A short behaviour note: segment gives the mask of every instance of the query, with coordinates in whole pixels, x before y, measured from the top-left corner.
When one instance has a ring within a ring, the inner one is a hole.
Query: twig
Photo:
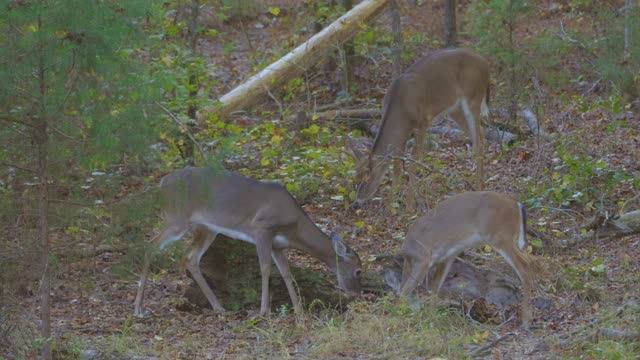
[[[252,54],[256,52],[255,51],[248,33],[245,27],[244,23],[245,22],[240,19],[240,23],[241,29],[246,39],[249,50]]]
[[[29,123],[18,120],[15,120],[3,117],[0,117],[0,120],[9,123],[16,124],[32,128],[36,127],[32,124],[29,124]]]
[[[275,102],[279,109],[282,119],[284,119],[285,118],[284,109],[281,103],[272,93],[269,88],[265,85],[263,85],[264,88],[270,98]]]
[[[513,333],[509,333],[502,336],[500,336],[488,344],[477,348],[473,350],[468,353],[470,355],[476,355],[485,352],[490,349],[494,347],[504,340],[513,336],[515,335]]]
[[[601,322],[601,319],[597,318],[584,325],[572,330],[569,332],[561,336],[563,338],[567,338],[577,333],[581,332],[598,324]]]
[[[566,39],[570,42],[574,43],[578,43],[578,40],[571,38],[568,34],[565,29],[562,21],[560,21],[560,27],[563,35],[561,37],[562,39]]]
[[[589,89],[584,92],[583,91],[583,95],[585,95],[589,93],[598,85],[601,80],[602,79],[598,79]]]
[[[15,165],[16,164],[7,163],[3,161],[0,161],[0,165],[17,169],[22,171],[27,172],[31,174],[35,174],[36,172],[35,170],[19,166]]]
[[[630,331],[620,330],[608,328],[600,328],[594,333],[595,342],[600,338],[605,338],[615,340],[640,340],[640,331]]]
[[[182,123],[172,112],[159,102],[155,103],[168,115],[185,131],[187,135],[196,146],[200,152],[204,160],[205,157],[205,153],[200,144],[194,137],[189,130],[187,126]]]
[[[406,161],[413,163],[426,170],[431,172],[435,172],[436,170],[421,162],[410,157],[402,156],[395,156],[391,155],[390,158],[395,160],[399,160]]]
[[[52,129],[57,133],[63,137],[75,142],[83,142],[86,140],[76,138],[72,136],[65,133],[61,130],[56,127],[50,125],[49,127]]]
[[[87,203],[83,203],[59,199],[47,199],[51,203],[59,203],[61,204],[82,207],[108,206],[113,205],[128,199],[142,195],[143,195],[156,189],[156,187],[151,187],[139,193],[132,194],[116,199],[107,202],[96,204]]]

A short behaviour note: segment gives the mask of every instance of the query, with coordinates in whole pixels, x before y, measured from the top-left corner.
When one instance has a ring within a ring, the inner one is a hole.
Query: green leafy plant
[[[623,182],[634,180],[623,171],[611,169],[605,159],[597,159],[575,150],[582,148],[574,141],[568,139],[558,142],[554,168],[545,172],[544,180],[534,184],[530,184],[530,199],[542,197],[548,198],[554,205],[568,206],[575,204],[583,204],[610,195],[613,190]]]

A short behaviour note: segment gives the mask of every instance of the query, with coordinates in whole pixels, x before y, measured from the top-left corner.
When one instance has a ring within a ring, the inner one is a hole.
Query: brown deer
[[[284,280],[296,314],[302,313],[302,306],[298,300],[289,270],[288,262],[284,250],[291,248],[301,250],[323,261],[337,276],[339,287],[353,297],[360,294],[360,260],[357,254],[346,245],[340,236],[334,232],[330,238],[316,226],[285,188],[278,184],[260,182],[238,175],[206,168],[188,167],[165,176],[160,183],[160,191],[162,198],[162,214],[166,225],[165,229],[153,238],[152,242],[161,249],[173,242],[180,240],[189,229],[194,229],[195,236],[188,259],[187,268],[203,292],[214,311],[223,312],[224,308],[203,277],[199,265],[201,258],[219,234],[256,245],[262,280],[262,293],[260,315],[269,314],[269,280],[272,258]],[[135,303],[134,315],[143,316],[143,300],[150,259],[150,255],[147,251]]]
[[[484,135],[479,115],[488,115],[489,87],[489,62],[483,57],[466,49],[447,49],[434,52],[422,58],[410,67],[400,76],[394,80],[383,101],[382,114],[382,122],[373,147],[367,157],[359,151],[353,151],[359,163],[356,179],[357,197],[352,206],[358,209],[375,194],[386,173],[390,159],[394,159],[394,172],[392,180],[392,195],[398,189],[401,172],[401,161],[408,139],[413,135],[415,142],[413,157],[417,160],[422,159],[425,134],[433,122],[447,116],[452,117],[471,139],[477,166],[477,191],[484,188],[482,155]],[[414,207],[415,175],[414,167],[410,166],[409,177],[410,182],[407,206],[411,211]]]
[[[520,250],[526,245],[526,211],[522,204],[509,196],[495,192],[483,191],[481,192],[468,192],[453,196],[441,203],[414,222],[409,228],[400,253],[404,260],[401,284],[397,292],[401,296],[409,294],[423,281],[434,294],[440,289],[455,258],[467,248],[484,243],[488,244],[499,253],[514,270],[520,279],[523,287],[522,308],[522,326],[528,328],[531,318],[530,302],[532,287],[532,259],[528,254]],[[428,276],[430,269],[435,267],[430,287]]]

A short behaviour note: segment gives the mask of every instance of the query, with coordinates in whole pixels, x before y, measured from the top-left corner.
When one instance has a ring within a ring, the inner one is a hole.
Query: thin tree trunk
[[[514,21],[513,0],[509,0],[508,20],[507,21],[510,58],[508,62],[509,70],[509,105],[508,112],[510,121],[516,122],[518,106],[517,102],[516,67],[516,51],[513,39],[514,29],[515,26]]]
[[[624,55],[628,57],[630,46],[630,40],[631,42],[630,35],[629,24],[634,4],[633,0],[625,0],[624,23]]]
[[[392,22],[393,43],[392,54],[393,59],[392,76],[394,80],[402,74],[402,57],[403,45],[402,28],[399,7],[397,0],[391,0],[390,5],[390,14]]]
[[[342,90],[344,95],[348,97],[351,91],[354,81],[353,63],[354,51],[354,47],[353,42],[354,41],[350,40],[345,42],[343,46],[341,46],[340,51],[340,55],[342,66]],[[353,8],[353,0],[341,0],[342,5],[347,13],[349,11]]]
[[[193,133],[197,123],[197,107],[196,102],[199,89],[198,78],[192,69],[189,78],[189,85],[191,89],[189,93],[189,103],[187,111],[187,116],[192,120],[187,124],[189,132]],[[200,0],[192,0],[191,19],[189,26],[189,44],[192,58],[193,57],[197,56],[197,42],[198,38],[197,29],[197,23],[199,15]],[[185,160],[190,164],[194,165],[194,149],[196,145],[191,139],[189,134],[185,134],[184,139],[185,146],[184,153]]]
[[[444,28],[445,32],[444,36],[445,38],[445,47],[449,48],[457,46],[457,35],[456,6],[456,0],[444,0],[445,18],[445,24]]]
[[[43,341],[43,346],[41,356],[43,360],[47,360],[51,359],[50,339],[51,335],[50,322],[50,294],[51,284],[49,262],[49,254],[50,250],[48,220],[48,179],[47,156],[47,146],[48,142],[45,98],[46,92],[45,74],[44,53],[44,43],[39,46],[39,57],[38,74],[40,102],[40,111],[34,127],[32,136],[36,145],[37,174],[39,179],[38,210],[39,235],[42,248],[41,261],[43,271],[40,288],[41,330],[41,334]],[[42,20],[38,16],[38,28],[42,28]]]

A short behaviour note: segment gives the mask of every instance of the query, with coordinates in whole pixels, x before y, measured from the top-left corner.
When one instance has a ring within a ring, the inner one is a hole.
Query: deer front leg
[[[416,257],[405,256],[405,263],[403,269],[403,275],[402,284],[399,293],[400,296],[402,296],[410,294],[426,276],[428,272],[430,264],[424,259]],[[407,263],[407,261],[410,257],[410,259]]]
[[[386,200],[386,204],[385,208],[387,212],[391,213],[393,202],[397,199],[397,195],[400,191],[401,184],[402,180],[403,162],[400,158],[403,154],[402,152],[396,151],[393,154],[393,169],[391,185],[391,190],[388,195]]]
[[[259,315],[262,316],[268,315],[270,311],[269,287],[269,280],[271,268],[271,259],[273,239],[273,234],[267,231],[261,231],[254,238],[256,242],[256,246],[259,262],[261,274],[262,293],[261,302],[261,306]]]
[[[204,254],[216,238],[217,234],[203,227],[199,227],[196,231],[193,247],[188,258],[187,268],[202,291],[215,312],[220,313],[225,311],[222,305],[206,281],[201,272],[199,263]]]
[[[413,163],[407,164],[405,161],[405,165],[408,169],[409,181],[409,188],[406,197],[406,209],[410,212],[414,212],[417,204],[416,198],[417,199],[416,193],[419,193],[417,178],[417,165]],[[426,132],[426,127],[420,127],[415,129],[414,134],[414,138],[415,142],[412,153],[412,159],[415,161],[421,161],[424,157],[424,140]]]
[[[296,315],[301,315],[303,312],[301,304],[297,296],[296,292],[289,269],[289,265],[283,250],[278,250],[274,249],[272,252],[272,256],[275,263],[284,281],[286,286],[293,305],[294,309]]]

